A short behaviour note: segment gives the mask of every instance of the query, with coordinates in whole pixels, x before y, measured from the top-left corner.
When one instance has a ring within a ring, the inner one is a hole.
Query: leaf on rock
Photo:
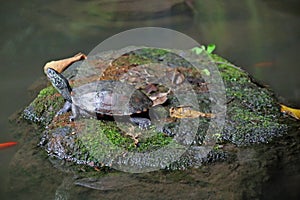
[[[287,106],[281,104],[281,112],[284,113],[285,113],[299,120],[300,120],[300,109],[291,108]]]
[[[80,60],[88,58],[87,57],[86,55],[82,53],[78,53],[72,57],[55,61],[51,61],[46,63],[44,67],[44,71],[46,74],[46,70],[49,68],[51,68],[55,70],[60,73],[62,72],[69,66],[73,63]]]
[[[199,111],[193,110],[192,109],[190,106],[180,106],[178,107],[172,107],[169,109],[170,115],[171,117],[178,118],[195,118],[199,117],[214,118],[215,116],[214,114],[210,113],[204,113]]]
[[[152,92],[154,92],[158,90],[157,86],[156,86],[153,84],[149,84],[145,87],[145,91],[148,95],[149,94]]]
[[[154,94],[149,97],[152,101],[153,102],[153,106],[160,105],[166,102],[167,98],[167,96],[170,92],[170,89],[169,91],[164,93],[160,93]]]

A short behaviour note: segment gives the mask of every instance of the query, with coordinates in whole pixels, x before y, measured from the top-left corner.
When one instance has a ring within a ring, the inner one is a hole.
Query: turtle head
[[[59,73],[55,70],[51,68],[49,68],[46,70],[46,74],[52,84],[58,91],[63,97],[66,100],[70,102],[72,102],[71,96],[71,92],[72,90],[67,79],[61,74]]]

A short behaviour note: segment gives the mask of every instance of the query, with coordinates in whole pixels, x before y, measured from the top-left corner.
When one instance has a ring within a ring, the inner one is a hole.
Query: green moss
[[[54,116],[57,111],[62,107],[64,103],[64,99],[60,96],[55,88],[51,86],[49,86],[40,91],[40,92],[37,97],[33,102],[33,105],[35,109],[37,115],[43,115],[44,112],[49,112],[50,114],[50,116]]]
[[[146,137],[140,136],[139,144],[137,145],[135,144],[133,139],[126,133],[124,131],[126,124],[120,124],[122,131],[118,128],[115,122],[110,122],[98,120],[92,120],[86,119],[80,121],[84,123],[84,127],[79,134],[79,139],[85,147],[83,151],[89,152],[90,155],[100,160],[107,159],[103,157],[105,156],[113,154],[119,154],[123,152],[130,151],[143,152],[149,150],[154,150],[168,144],[172,141],[172,138],[166,136],[162,133],[158,133],[153,127],[148,130],[141,131],[140,129],[136,127],[141,133],[142,131],[144,135],[148,135]]]
[[[134,65],[140,65],[147,64],[151,63],[151,60],[147,58],[139,56],[133,54],[129,54],[128,60],[129,64]]]
[[[57,112],[62,107],[64,103],[64,99],[60,96],[54,87],[50,86],[48,86],[40,91],[40,92],[31,104],[24,110],[23,114],[23,118],[36,123],[41,123],[45,125],[51,122],[53,118]]]
[[[236,67],[223,58],[215,54],[211,54],[212,59],[214,60],[217,65],[224,82],[227,83],[235,83],[242,84],[251,82],[247,73],[243,71],[243,70]]]
[[[134,144],[134,142],[132,138],[122,136],[122,134],[120,130],[114,122],[104,122],[100,121],[99,125],[102,128],[97,130],[100,131],[100,134],[105,134],[105,135],[112,144],[118,147],[124,148],[127,149],[131,149]]]
[[[256,124],[258,122],[263,122],[269,120],[270,120],[267,116],[263,116],[255,114],[255,113],[250,111],[246,109],[242,109],[236,106],[234,106],[230,108],[228,112],[235,115],[232,115],[231,119],[235,121],[240,121],[253,122],[250,124]]]
[[[168,65],[169,67],[176,66],[182,66],[190,68],[194,67],[188,62],[188,61],[174,53],[164,49],[145,48],[143,49],[139,49],[133,52],[134,55],[137,55],[145,59],[149,59],[152,63],[164,63]]]
[[[173,141],[171,137],[169,137],[162,133],[157,133],[155,130],[155,135],[150,138],[149,138],[145,140],[141,140],[139,143],[138,149],[137,147],[136,150],[140,152],[144,152],[150,150],[155,150],[162,147],[163,146],[167,145],[171,142]]]
[[[251,109],[243,107],[236,102],[236,103],[229,107],[227,111],[227,123],[223,135],[223,139],[227,140],[238,145],[248,145],[252,143],[257,143],[266,142],[276,135],[280,135],[286,131],[287,127],[285,124],[281,124],[276,115],[273,115],[264,113],[260,113],[251,111]]]
[[[37,97],[40,98],[45,98],[45,97],[54,95],[58,93],[56,89],[54,87],[50,86],[49,86],[45,88],[40,91]]]
[[[123,66],[134,66],[146,64],[151,63],[151,60],[145,57],[140,56],[133,54],[126,54],[113,61],[113,65],[118,67]]]
[[[226,140],[239,145],[248,145],[252,143],[269,142],[274,136],[278,136],[286,132],[287,126],[279,121],[280,117],[280,112],[278,103],[272,91],[258,85],[254,82],[246,72],[238,68],[219,56],[215,55],[211,55],[217,65],[224,82],[226,91],[226,96],[228,101],[227,108],[227,116],[226,125],[222,134],[222,140]]]
[[[169,51],[162,49],[156,48],[158,49],[150,48],[143,48],[145,49],[141,49],[137,51],[135,51],[135,55],[136,54],[146,57],[144,58],[150,58],[152,60],[154,57],[156,60],[169,53]]]
[[[259,89],[245,86],[244,88],[237,87],[235,88],[227,88],[226,91],[227,98],[231,100],[235,100],[240,102],[244,107],[249,108],[254,112],[256,112],[256,114],[267,114],[274,115],[278,116],[280,113],[278,104],[272,96],[274,96],[269,91],[263,88]]]

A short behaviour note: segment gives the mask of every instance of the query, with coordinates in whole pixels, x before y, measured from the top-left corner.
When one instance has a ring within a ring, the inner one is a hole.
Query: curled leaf
[[[145,91],[148,95],[149,94],[152,92],[154,92],[158,90],[157,86],[153,84],[149,84],[145,87]]]
[[[299,120],[300,120],[300,109],[291,108],[287,106],[281,104],[281,112],[284,113],[285,113]]]
[[[185,78],[183,74],[181,73],[176,69],[171,69],[167,71],[166,76],[166,77],[170,78],[168,79],[172,81],[170,82],[175,85],[178,85],[184,82]]]
[[[148,97],[152,100],[153,103],[153,106],[160,105],[166,102],[167,98],[167,96],[170,92],[170,90],[164,93],[160,93],[154,94]]]
[[[60,60],[55,61],[51,61],[45,64],[44,69],[45,74],[48,68],[51,68],[55,70],[60,73],[64,71],[68,66],[75,62],[80,60],[85,59],[87,58],[85,54],[81,53],[78,53],[72,57]]]
[[[179,107],[172,107],[169,109],[170,115],[171,117],[178,118],[195,118],[199,117],[214,118],[215,116],[214,114],[210,113],[204,113],[199,111],[193,110],[192,109],[190,106],[181,106]]]

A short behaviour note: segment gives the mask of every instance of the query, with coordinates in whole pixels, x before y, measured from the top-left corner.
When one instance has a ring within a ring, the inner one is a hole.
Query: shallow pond
[[[177,172],[161,172],[139,175],[116,175],[106,181],[115,189],[103,190],[96,190],[74,185],[75,179],[73,173],[56,161],[50,162],[36,145],[37,140],[33,139],[36,134],[27,127],[10,127],[8,118],[14,113],[28,104],[36,94],[38,85],[44,81],[42,67],[49,60],[67,57],[81,51],[87,53],[103,40],[121,31],[131,28],[146,26],[154,26],[170,28],[186,34],[203,44],[215,43],[217,47],[215,52],[248,71],[255,77],[271,87],[285,104],[300,107],[300,82],[298,78],[300,73],[298,52],[299,40],[299,11],[300,5],[297,0],[280,1],[276,0],[248,0],[244,1],[230,0],[223,3],[215,0],[189,1],[185,4],[182,0],[158,1],[132,1],[127,5],[125,0],[104,1],[55,1],[49,2],[33,0],[20,2],[15,0],[1,2],[0,13],[1,26],[0,41],[1,45],[0,54],[2,65],[0,69],[1,85],[0,142],[15,140],[23,136],[21,142],[18,146],[0,151],[0,199],[74,199],[81,199],[85,197],[89,199],[117,199],[122,197],[126,199],[140,198],[147,199],[181,199],[188,196],[192,199],[247,199],[251,198],[272,199],[299,199],[298,185],[300,181],[299,168],[299,129],[293,131],[287,136],[272,144],[257,146],[253,148],[242,148],[236,163],[219,163],[201,168]],[[123,185],[117,184],[117,179],[127,183]]]

